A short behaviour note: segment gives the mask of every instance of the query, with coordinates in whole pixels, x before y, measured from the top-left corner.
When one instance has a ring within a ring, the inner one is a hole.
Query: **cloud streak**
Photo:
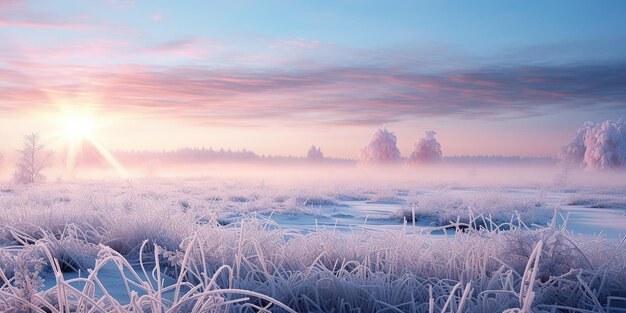
[[[80,67],[73,83],[62,85],[44,81],[45,88],[52,89],[71,94],[76,86],[82,92],[101,94],[104,106],[120,109],[130,108],[156,114],[174,114],[181,118],[204,120],[226,120],[246,122],[251,119],[275,119],[288,118],[316,123],[374,125],[419,117],[448,116],[462,118],[507,117],[511,118],[540,115],[561,110],[571,110],[623,108],[626,104],[626,89],[622,87],[626,78],[626,63],[548,67],[524,66],[494,67],[434,74],[422,74],[397,67],[328,67],[316,70],[292,68],[288,69],[215,69],[197,66],[191,67],[123,66],[105,70],[99,67]],[[17,96],[3,99],[5,106],[13,101],[17,107],[27,100],[29,93],[36,94],[43,86],[29,86],[23,79],[14,81],[15,74],[0,72],[6,82],[12,82],[4,91]],[[41,71],[46,66],[33,66]],[[51,67],[50,73],[60,68]]]
[[[51,29],[61,29],[70,30],[85,29],[88,27],[87,23],[80,21],[75,17],[59,16],[53,14],[38,12],[39,11],[29,9],[26,1],[12,0],[7,0],[0,3],[0,28],[5,27],[30,28]]]

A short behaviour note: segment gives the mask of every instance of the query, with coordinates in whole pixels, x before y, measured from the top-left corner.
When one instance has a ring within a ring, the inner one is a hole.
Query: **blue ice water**
[[[352,200],[345,197],[339,198],[334,205],[325,205],[317,206],[317,214],[302,214],[274,213],[270,218],[282,227],[299,231],[307,232],[322,228],[340,231],[379,230],[396,230],[403,226],[403,218],[400,213],[407,205],[407,194],[401,194],[398,200],[371,201],[358,199]],[[505,196],[518,197],[536,197],[540,194],[547,207],[552,208],[567,218],[567,229],[575,234],[592,236],[600,233],[610,239],[619,239],[626,235],[626,208],[593,208],[582,206],[567,205],[566,197],[571,196],[572,192],[558,191],[542,191],[535,188],[509,188],[497,191]],[[467,188],[449,190],[446,194],[458,196],[478,196],[486,191]],[[410,220],[406,225],[407,231],[412,232],[416,230],[426,231],[434,224],[427,219],[421,219],[416,222],[415,230]],[[425,195],[442,192],[436,189],[419,190],[419,195]],[[589,197],[600,197],[603,195],[586,192]],[[551,221],[546,220],[544,226]]]

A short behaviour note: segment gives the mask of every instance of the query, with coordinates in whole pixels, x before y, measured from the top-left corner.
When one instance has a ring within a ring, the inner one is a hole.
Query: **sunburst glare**
[[[65,113],[62,118],[61,123],[63,126],[63,132],[65,136],[71,139],[76,140],[80,140],[86,138],[91,138],[93,134],[96,127],[96,121],[93,115],[87,113],[75,111]]]
[[[64,176],[65,179],[70,179],[75,176],[78,165],[78,160],[86,145],[94,148],[98,155],[104,159],[108,164],[114,168],[119,175],[125,179],[129,177],[128,173],[105,146],[99,142],[96,134],[101,125],[101,121],[97,118],[96,109],[73,106],[61,106],[61,114],[58,119],[58,125],[60,129],[59,134],[67,148]]]

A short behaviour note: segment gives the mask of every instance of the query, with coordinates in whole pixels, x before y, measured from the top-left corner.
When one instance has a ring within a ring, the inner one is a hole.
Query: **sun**
[[[61,119],[60,123],[63,128],[63,132],[64,136],[70,139],[75,140],[89,139],[93,137],[96,126],[96,121],[93,115],[83,112],[75,111],[73,112],[66,112]]]
[[[77,167],[77,161],[80,155],[82,147],[87,144],[93,148],[125,179],[130,178],[129,174],[113,155],[98,139],[95,133],[97,129],[101,127],[101,120],[96,118],[97,115],[95,110],[82,110],[78,108],[62,107],[61,114],[57,119],[60,130],[60,136],[67,146],[66,163],[66,177],[71,177]]]

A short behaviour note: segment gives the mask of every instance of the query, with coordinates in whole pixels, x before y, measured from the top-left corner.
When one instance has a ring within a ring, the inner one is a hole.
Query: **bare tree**
[[[38,134],[33,133],[25,136],[22,148],[17,151],[18,153],[17,169],[14,175],[16,182],[24,184],[31,184],[45,181],[46,177],[42,174],[42,170],[49,166],[52,156],[52,152],[46,149],[44,145],[40,142],[40,138]]]

